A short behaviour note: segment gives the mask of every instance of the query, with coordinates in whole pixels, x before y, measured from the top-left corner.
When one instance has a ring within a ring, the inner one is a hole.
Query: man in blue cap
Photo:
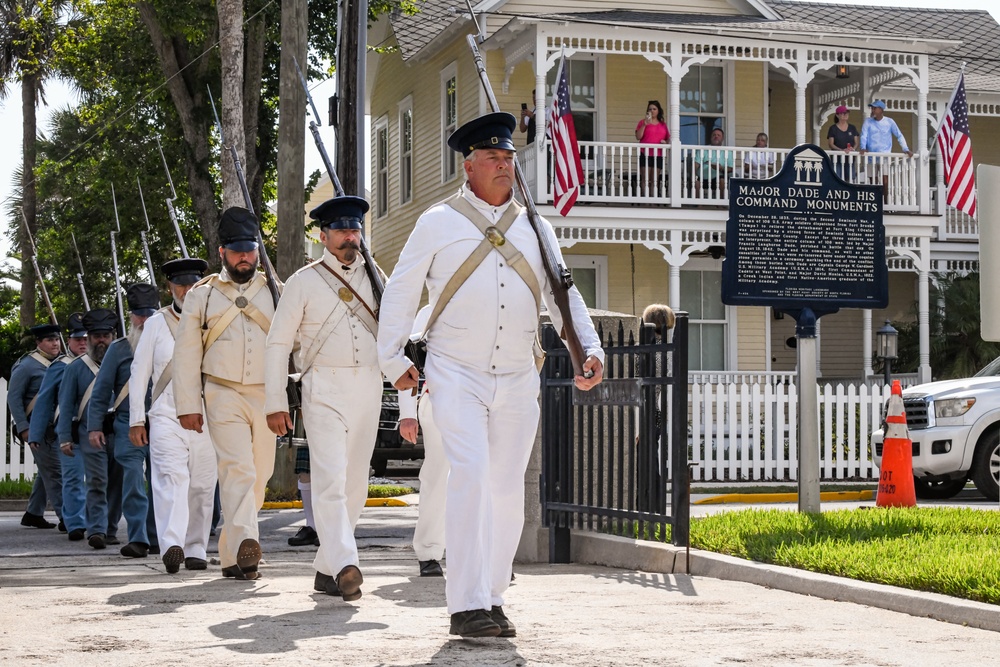
[[[146,445],[134,446],[129,439],[129,380],[135,347],[140,340],[145,322],[159,308],[159,296],[155,286],[137,282],[126,289],[126,300],[129,311],[129,329],[126,336],[111,343],[97,373],[92,398],[88,408],[89,444],[94,448],[107,450],[107,456],[120,467],[122,476],[122,508],[128,531],[128,543],[121,548],[120,553],[129,558],[145,558],[151,550],[158,551],[154,515],[146,492],[149,449]],[[140,400],[146,401],[149,389],[144,386],[140,392]],[[105,421],[112,421],[110,433],[106,433]],[[114,436],[109,443],[107,435]]]
[[[515,636],[517,631],[502,609],[523,524],[524,476],[537,428],[539,381],[533,353],[542,299],[558,331],[564,326],[544,269],[539,241],[525,210],[513,200],[515,156],[511,135],[517,121],[508,113],[492,113],[464,124],[448,140],[449,147],[463,154],[467,181],[457,194],[422,213],[398,260],[381,302],[378,348],[382,370],[401,392],[418,386],[418,371],[404,354],[425,284],[432,309],[425,330],[427,349],[425,376],[431,387],[434,416],[450,468],[446,499],[447,604],[451,619],[450,633],[465,637]],[[584,302],[575,286],[568,292],[574,328],[588,356],[582,369],[593,376],[576,376],[574,385],[586,391],[602,380],[604,354]],[[549,223],[540,218],[541,231],[560,261],[557,239]]]
[[[59,415],[56,428],[61,450],[68,457],[82,457],[87,491],[86,502],[86,532],[90,546],[101,550],[110,542],[117,543],[117,521],[114,508],[114,489],[118,489],[120,498],[121,480],[120,469],[114,465],[105,448],[92,446],[89,440],[88,407],[93,395],[96,377],[108,349],[115,336],[117,317],[115,311],[99,308],[87,312],[82,319],[87,332],[87,353],[70,363],[65,372],[59,390]],[[93,427],[101,428],[104,415]]]
[[[892,151],[892,138],[896,137],[902,151],[909,157],[913,156],[902,133],[894,120],[884,115],[886,106],[883,100],[875,100],[869,105],[870,111],[870,117],[864,120],[859,141],[860,155],[865,156],[867,152],[888,153]],[[884,201],[888,202],[889,168],[885,158],[875,157],[868,157],[869,179],[876,183],[881,176]]]
[[[361,197],[342,196],[326,201],[309,213],[320,228],[320,240],[325,246],[322,259],[299,270],[288,279],[268,337],[265,358],[266,411],[269,429],[281,436],[293,428],[286,392],[289,356],[298,343],[295,363],[302,381],[302,414],[309,443],[310,475],[317,491],[312,497],[319,546],[315,559],[314,589],[350,601],[360,598],[362,580],[354,532],[367,496],[369,465],[377,433],[382,391],[382,376],[378,366],[376,346],[378,304],[360,250],[363,219],[370,205]]]
[[[61,351],[60,328],[53,324],[42,324],[31,327],[30,332],[36,344],[35,350],[24,356],[14,364],[8,386],[7,405],[17,433],[22,444],[28,443],[37,469],[26,511],[21,520],[21,526],[40,528],[52,528],[57,525],[44,519],[46,504],[50,502],[63,527],[62,514],[61,473],[57,449],[54,442],[48,439],[42,442],[30,443],[29,437],[30,417],[36,406],[38,393],[45,373]]]
[[[31,447],[36,448],[49,441],[55,450],[59,461],[61,484],[60,530],[69,533],[69,539],[76,541],[84,538],[86,523],[86,492],[82,457],[67,456],[59,449],[55,423],[58,412],[57,405],[58,393],[64,373],[69,364],[87,351],[87,334],[82,322],[83,313],[71,313],[67,321],[67,353],[57,358],[47,369],[38,393],[34,410],[31,415],[28,439]]]
[[[258,221],[249,210],[233,206],[222,213],[219,226],[221,272],[205,279],[186,294],[174,350],[174,395],[178,420],[183,428],[201,433],[206,423],[216,450],[222,508],[224,520],[218,545],[223,576],[246,580],[258,579],[261,555],[257,514],[263,503],[266,483],[274,471],[275,438],[268,428],[264,408],[264,345],[275,311],[264,275],[259,272]]]
[[[173,301],[145,321],[143,333],[135,350],[129,382],[130,420],[129,439],[135,447],[149,445],[152,500],[155,509],[157,535],[166,571],[173,574],[178,572],[182,563],[188,570],[207,570],[207,550],[217,475],[215,451],[207,429],[200,433],[182,428],[177,418],[172,380],[175,339],[187,293],[203,276],[208,267],[207,261],[196,258],[177,258],[162,265]],[[153,388],[147,413],[145,394],[151,383]]]

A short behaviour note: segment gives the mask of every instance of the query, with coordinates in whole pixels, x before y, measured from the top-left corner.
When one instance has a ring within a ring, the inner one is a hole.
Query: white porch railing
[[[682,146],[677,156],[669,145],[644,145],[633,142],[579,142],[584,177],[578,201],[621,205],[636,204],[729,206],[729,178],[770,178],[782,168],[789,149]],[[918,172],[919,160],[892,153],[870,153],[863,157],[856,153],[829,152],[836,172],[851,183],[885,184],[887,188],[884,209],[888,211],[919,211]],[[545,146],[546,177],[541,188],[537,182],[539,150],[531,145],[517,155],[537,203],[551,203],[553,199],[553,169],[551,153]]]
[[[979,232],[978,221],[974,218],[963,212],[950,206],[946,206],[944,218],[944,232],[940,236],[940,240],[965,240],[974,242],[979,240]]]
[[[797,411],[797,389],[795,384],[694,383],[690,387],[690,461],[694,463],[693,476],[696,481],[796,480],[798,460]],[[879,477],[870,452],[870,434],[880,423],[882,408],[891,391],[887,388],[837,384],[819,386],[821,480],[875,480]]]

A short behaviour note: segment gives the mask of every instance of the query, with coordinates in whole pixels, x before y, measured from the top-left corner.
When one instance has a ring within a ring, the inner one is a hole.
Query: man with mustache
[[[450,467],[446,498],[447,605],[451,618],[450,633],[464,637],[516,636],[515,627],[503,611],[504,595],[510,583],[513,559],[523,526],[524,476],[537,428],[540,382],[533,355],[542,299],[558,332],[564,325],[544,268],[539,242],[526,213],[513,199],[515,149],[511,137],[517,121],[510,113],[493,113],[470,121],[451,134],[447,145],[463,154],[467,181],[458,193],[422,213],[402,251],[382,299],[378,350],[382,370],[401,392],[418,386],[418,372],[404,353],[425,284],[432,309],[425,331],[427,350],[425,377],[431,387],[434,417]],[[575,386],[585,391],[602,381],[604,353],[585,304],[576,287],[568,290],[574,328],[588,357],[583,364],[585,375],[575,376]],[[550,223],[540,218],[541,230],[560,262],[558,243]]]
[[[262,557],[257,517],[264,500],[265,485],[273,473],[276,441],[268,427],[264,409],[264,344],[274,316],[274,305],[263,274],[259,273],[258,220],[249,210],[234,206],[223,212],[219,224],[219,256],[224,269],[196,284],[185,297],[177,333],[173,359],[173,386],[177,419],[183,428],[202,434],[206,424],[215,447],[224,521],[218,543],[223,576],[244,580],[259,579],[258,565]]]
[[[265,384],[268,427],[279,436],[293,428],[286,393],[288,359],[297,341],[299,345],[295,360],[302,379],[302,413],[309,443],[311,483],[315,484],[313,508],[320,545],[315,558],[314,589],[350,601],[360,598],[362,580],[354,532],[367,496],[369,464],[376,439],[383,384],[376,351],[378,305],[360,251],[363,218],[370,205],[363,198],[341,195],[318,206],[309,215],[319,224],[321,241],[326,246],[322,259],[299,270],[288,279],[267,340]]]
[[[217,467],[213,445],[206,429],[201,433],[183,429],[177,420],[172,380],[175,337],[187,292],[202,278],[208,266],[207,261],[197,258],[177,258],[162,265],[173,301],[146,320],[142,337],[136,348],[129,381],[130,419],[129,440],[137,447],[149,445],[152,496],[162,560],[168,573],[178,573],[181,563],[189,570],[207,570],[207,548],[213,508],[213,494],[217,478]],[[148,412],[149,432],[146,425],[147,417],[145,393],[151,382],[153,388]]]
[[[126,291],[130,327],[127,336],[113,342],[109,347],[95,381],[93,396],[88,408],[89,443],[93,448],[107,449],[109,458],[113,459],[122,470],[122,507],[128,531],[128,543],[120,549],[121,555],[131,558],[145,558],[150,551],[159,552],[154,515],[146,490],[148,477],[149,449],[145,446],[133,446],[128,437],[129,423],[129,380],[135,347],[139,341],[147,318],[156,312],[159,305],[159,296],[155,286],[144,283],[130,285]],[[111,432],[106,434],[103,421],[113,421]],[[141,387],[139,400],[146,401],[147,387]],[[107,435],[114,435],[109,443]]]
[[[64,373],[70,363],[87,352],[87,333],[83,325],[83,313],[75,312],[70,315],[67,321],[67,353],[56,359],[47,369],[38,393],[35,408],[31,415],[28,439],[33,448],[47,441],[51,442],[56,449],[61,475],[61,514],[63,525],[59,528],[66,531],[71,542],[84,539],[86,528],[86,490],[84,480],[83,458],[64,454],[57,445],[56,427],[58,394]],[[120,510],[111,509],[109,520],[116,526]]]
[[[96,549],[104,549],[108,543],[117,543],[117,523],[114,511],[109,511],[109,498],[114,488],[121,489],[121,472],[110,457],[106,448],[91,446],[88,435],[89,429],[87,409],[92,397],[97,374],[109,346],[115,337],[117,317],[114,311],[100,308],[86,312],[82,320],[87,333],[87,353],[72,362],[66,369],[59,388],[57,434],[62,453],[69,457],[82,457],[87,491],[86,500],[86,534],[90,546]],[[98,422],[93,427],[100,428],[102,424]]]

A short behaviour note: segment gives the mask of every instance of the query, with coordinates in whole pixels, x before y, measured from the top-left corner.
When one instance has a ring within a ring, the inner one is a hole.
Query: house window
[[[376,208],[375,213],[376,217],[384,216],[388,211],[388,149],[389,145],[387,120],[383,118],[376,122],[375,130],[376,142],[376,181],[375,185],[376,193]]]
[[[570,271],[573,280],[588,307],[598,309],[607,309],[608,292],[607,281],[607,256],[573,255],[564,255],[563,259],[566,266]]]
[[[570,102],[578,141],[596,141],[597,115],[596,74],[596,61],[585,59],[568,59],[564,62],[567,69],[567,79],[570,92]],[[555,81],[558,71],[558,65],[550,69],[547,76],[546,93],[546,100],[553,100],[555,93]]]
[[[712,129],[719,127],[726,131],[724,95],[724,69],[720,66],[694,65],[680,82],[680,135],[681,143],[689,145],[707,145]]]
[[[399,175],[400,203],[404,204],[412,200],[412,158],[413,136],[413,121],[412,98],[408,97],[399,106]]]
[[[456,177],[458,170],[458,153],[450,149],[447,144],[447,140],[458,127],[457,76],[457,67],[453,62],[441,72],[441,97],[442,139],[440,143],[442,147],[442,182],[446,182]]]
[[[709,271],[683,271],[680,284],[681,309],[689,313],[689,341],[688,364],[690,370],[726,370],[726,355],[727,333],[726,306],[721,302],[721,288],[722,276],[721,271]]]

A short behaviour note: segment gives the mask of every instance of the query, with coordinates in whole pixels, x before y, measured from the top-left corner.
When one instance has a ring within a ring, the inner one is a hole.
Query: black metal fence
[[[550,528],[550,562],[569,562],[571,528],[687,546],[689,541],[688,402],[688,315],[682,312],[677,315],[671,343],[654,335],[652,325],[642,326],[638,341],[619,324],[618,330],[603,343],[606,356],[603,383],[587,393],[575,389],[568,352],[550,324],[543,328],[541,341],[547,357],[542,372],[542,462],[541,491],[543,523]]]

